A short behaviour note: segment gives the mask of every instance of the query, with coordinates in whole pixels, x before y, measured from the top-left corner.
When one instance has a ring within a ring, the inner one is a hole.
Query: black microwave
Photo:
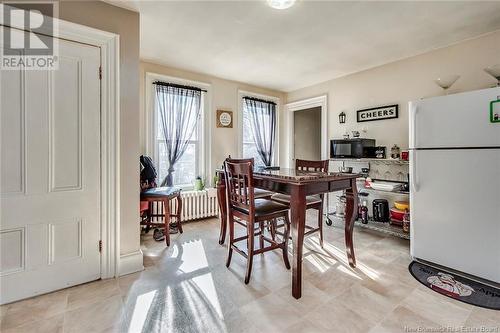
[[[334,139],[330,141],[330,158],[370,158],[376,156],[371,156],[373,149],[368,149],[371,147],[375,147],[375,139],[355,138],[351,139]]]

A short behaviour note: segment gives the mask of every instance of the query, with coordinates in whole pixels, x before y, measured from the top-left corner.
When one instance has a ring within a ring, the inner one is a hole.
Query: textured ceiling
[[[310,1],[302,0],[290,9],[280,11],[271,8],[263,1],[108,1],[114,4],[140,12],[141,18],[141,58],[147,61],[284,91],[290,91],[445,46],[500,29],[500,2],[457,2],[453,1],[433,2],[382,2],[378,1],[358,2]]]

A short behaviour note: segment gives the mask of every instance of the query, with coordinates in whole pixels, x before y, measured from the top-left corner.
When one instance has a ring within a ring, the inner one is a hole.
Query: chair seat
[[[265,190],[256,188],[254,188],[254,194],[255,198],[260,198],[271,197],[271,196],[276,193],[269,191]]]
[[[291,197],[292,196],[278,193],[272,196],[271,199],[280,203],[286,204],[290,204]],[[322,201],[319,195],[312,195],[310,196],[306,196],[306,204],[307,206],[321,203]]]
[[[260,217],[272,214],[288,211],[289,207],[288,205],[276,202],[271,200],[265,199],[255,199],[255,216]],[[237,207],[233,208],[245,214],[249,214],[248,210],[243,208]]]
[[[144,191],[140,193],[141,197],[141,199],[155,197],[171,197],[177,195],[181,190],[180,188],[172,187],[158,187],[154,188],[151,188]]]

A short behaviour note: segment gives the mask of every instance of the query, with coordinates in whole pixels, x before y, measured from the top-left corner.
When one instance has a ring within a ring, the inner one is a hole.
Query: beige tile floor
[[[225,267],[226,247],[218,245],[218,224],[216,219],[186,223],[184,235],[174,235],[171,247],[166,249],[163,242],[155,242],[150,235],[141,236],[146,270],[116,279],[94,282],[0,307],[1,332],[270,332],[416,332],[420,329],[450,327],[459,333],[462,327],[491,328],[490,332],[500,332],[500,311],[487,310],[448,299],[422,286],[409,275],[407,268],[409,263],[408,242],[362,230],[355,231],[355,246],[358,262],[357,269],[351,269],[346,263],[342,229],[325,227],[325,249],[321,249],[315,236],[307,238],[305,247],[304,266],[303,297],[299,300],[292,299],[290,271],[286,270],[278,252],[256,257],[250,285],[243,284],[245,261],[235,252],[230,270]]]

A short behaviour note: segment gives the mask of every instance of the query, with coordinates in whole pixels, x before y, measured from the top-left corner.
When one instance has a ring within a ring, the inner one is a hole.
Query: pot
[[[340,167],[339,170],[342,173],[352,173],[353,169],[352,167]]]
[[[403,221],[404,215],[405,215],[405,211],[404,210],[400,210],[396,208],[392,208],[391,207],[390,212],[391,219],[399,221]]]

